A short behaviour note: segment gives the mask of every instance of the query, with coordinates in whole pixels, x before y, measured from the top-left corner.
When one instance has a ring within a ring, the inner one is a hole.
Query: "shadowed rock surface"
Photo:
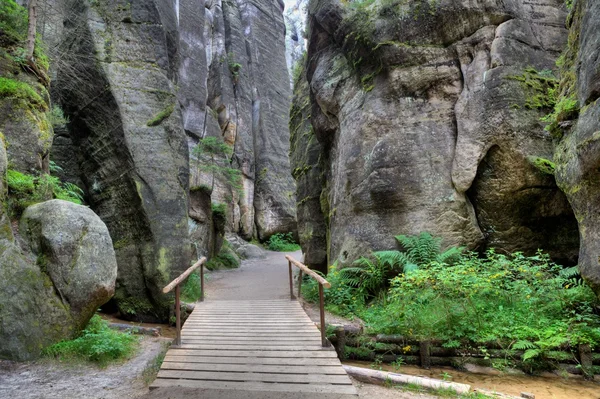
[[[320,238],[305,246],[307,259],[328,253],[329,261],[349,262],[372,250],[395,248],[394,235],[427,232],[443,237],[445,245],[463,245],[475,250],[493,246],[502,251],[523,251],[531,254],[541,247],[561,262],[576,263],[578,242],[577,226],[571,208],[552,177],[537,169],[535,161],[552,159],[552,140],[540,120],[552,106],[537,100],[547,94],[544,88],[532,90],[529,80],[555,86],[555,63],[566,42],[567,32],[564,27],[566,11],[563,1],[546,1],[539,3],[480,1],[397,2],[349,8],[333,0],[313,0],[309,6],[309,44],[306,68],[311,109],[310,120],[318,144],[292,136],[294,166],[306,171],[324,164],[324,182],[319,195],[314,189],[315,180],[297,176],[298,196],[299,237],[308,237],[313,225],[327,223],[327,238]],[[293,108],[306,108],[306,96],[297,96]],[[303,211],[315,205],[318,196],[321,212]]]
[[[287,125],[290,92],[285,64],[284,29],[281,4],[269,0],[224,2],[132,0],[87,2],[83,0],[64,0],[67,10],[60,46],[61,50],[54,93],[69,117],[68,135],[61,135],[54,148],[62,161],[76,157],[77,165],[67,165],[66,180],[84,182],[89,203],[106,223],[115,244],[119,268],[115,303],[123,315],[142,320],[168,320],[172,298],[163,296],[160,289],[189,265],[192,256],[217,255],[223,236],[212,219],[211,204],[225,204],[227,216],[225,230],[248,239],[255,237],[263,241],[275,233],[296,231],[293,179],[289,174],[289,132]],[[193,153],[193,148],[204,137],[215,137],[232,148],[232,154],[211,159]],[[210,172],[215,164],[222,168],[238,169],[242,176],[240,188],[234,187],[226,177]]]
[[[600,295],[600,204],[598,200],[600,192],[600,72],[598,68],[600,60],[600,0],[577,0],[569,20],[570,26],[569,43],[565,56],[566,61],[563,65],[562,99],[573,99],[577,101],[577,108],[581,109],[579,116],[575,121],[566,121],[555,155],[557,171],[557,181],[568,197],[579,223],[581,246],[579,253],[579,267],[582,275],[592,286],[597,294]]]

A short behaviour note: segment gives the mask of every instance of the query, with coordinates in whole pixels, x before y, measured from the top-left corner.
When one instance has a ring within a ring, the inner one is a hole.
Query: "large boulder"
[[[20,230],[23,237],[22,248],[16,244],[11,228],[10,221],[2,211],[0,215],[0,358],[19,360],[28,360],[39,356],[43,348],[65,339],[72,339],[82,330],[98,308],[113,296],[117,271],[116,260],[108,230],[100,218],[87,207],[60,200],[52,200],[29,207],[22,217]]]
[[[298,181],[299,235],[309,257],[319,260],[327,253],[329,262],[347,263],[372,250],[396,248],[394,235],[426,231],[443,238],[444,245],[464,245],[471,249],[493,247],[506,251],[534,252],[539,248],[550,250],[554,258],[575,262],[578,239],[574,215],[551,174],[545,174],[535,166],[552,158],[552,138],[544,132],[540,117],[549,111],[550,104],[539,99],[548,93],[544,84],[552,79],[554,64],[566,39],[564,2],[555,0],[526,5],[519,1],[456,1],[375,3],[361,7],[350,7],[337,0],[312,0],[309,5],[309,41],[306,68],[309,96],[297,99],[292,111],[306,114],[295,123],[302,135],[292,134],[294,169]],[[317,225],[327,225],[327,234],[312,240]],[[305,101],[310,101],[310,114],[303,110]],[[303,120],[310,115],[311,130]],[[310,142],[313,131],[318,145]],[[529,90],[533,84],[540,92]]]

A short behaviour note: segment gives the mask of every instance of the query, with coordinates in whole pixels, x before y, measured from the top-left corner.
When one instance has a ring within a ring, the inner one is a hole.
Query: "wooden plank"
[[[231,335],[222,335],[216,334],[212,335],[208,335],[191,331],[182,334],[190,339],[199,340],[209,340],[224,341],[229,340],[236,341],[234,340],[247,341],[291,341],[300,342],[308,340],[320,340],[319,334],[308,334],[293,336],[275,334],[268,336],[257,336],[253,334],[242,334],[233,336]]]
[[[164,361],[176,362],[195,363],[220,364],[239,364],[272,365],[305,366],[334,366],[341,367],[339,360],[336,358],[301,358],[297,357],[285,358],[273,358],[239,357],[233,357],[199,356],[177,355],[170,352],[165,357]]]
[[[160,369],[169,370],[203,371],[222,372],[240,372],[263,373],[294,374],[308,374],[331,375],[347,375],[342,366],[318,366],[314,365],[304,366],[265,365],[251,364],[216,364],[179,362],[165,361]]]
[[[292,351],[284,351],[264,350],[260,351],[246,349],[248,350],[229,350],[225,351],[221,350],[214,350],[194,348],[174,348],[169,350],[168,354],[173,354],[193,356],[204,356],[227,357],[276,358],[337,358],[337,353],[333,350],[320,350]]]
[[[343,394],[355,397],[357,396],[356,389],[351,385],[308,384],[290,384],[280,383],[276,384],[256,382],[236,382],[214,381],[189,380],[173,379],[164,379],[160,378],[155,381],[150,388],[171,387],[175,386],[200,389],[226,389],[244,391],[284,392],[290,392],[299,393],[303,392],[316,394],[323,393],[328,393]]]
[[[195,344],[221,346],[225,347],[232,346],[254,346],[258,345],[265,346],[295,346],[302,345],[306,346],[311,345],[317,347],[321,345],[320,339],[296,341],[276,340],[257,341],[247,340],[230,340],[226,339],[222,340],[216,340],[194,339],[188,337],[182,340],[182,343],[188,345],[197,345]]]
[[[247,344],[235,345],[221,345],[199,344],[187,344],[183,342],[180,348],[185,349],[193,349],[216,350],[228,351],[235,350],[264,351],[316,351],[320,349],[320,345],[301,345],[289,346],[251,345]]]
[[[189,336],[208,337],[206,338],[213,337],[231,338],[242,337],[267,338],[283,338],[291,340],[294,339],[304,338],[308,336],[320,337],[316,331],[315,334],[293,333],[284,334],[277,332],[252,332],[238,331],[234,332],[212,331],[203,332],[191,329],[185,333]]]
[[[214,372],[177,370],[164,370],[160,369],[157,378],[170,378],[200,380],[223,381],[240,381],[247,382],[251,381],[277,383],[300,383],[304,384],[311,383],[336,384],[340,384],[353,385],[347,375],[324,375],[302,374],[285,374],[257,373]]]

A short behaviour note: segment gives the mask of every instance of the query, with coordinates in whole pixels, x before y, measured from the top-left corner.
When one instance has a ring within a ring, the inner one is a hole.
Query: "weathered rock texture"
[[[69,117],[68,136],[61,134],[56,143],[57,159],[65,160],[65,180],[77,181],[77,174],[85,184],[88,202],[106,223],[115,244],[119,268],[115,302],[123,314],[142,319],[167,319],[172,300],[159,290],[189,265],[191,256],[213,255],[218,251],[220,232],[216,232],[210,203],[224,203],[228,209],[226,230],[248,239],[256,237],[263,241],[274,233],[295,231],[294,183],[289,173],[289,131],[287,127],[290,93],[285,59],[284,28],[281,3],[270,0],[249,1],[139,0],[62,0],[65,12],[54,93]],[[215,136],[231,147],[233,155],[213,159],[193,154],[199,139]],[[212,163],[242,171],[241,189],[233,187],[230,181],[211,172]],[[76,165],[69,165],[66,160],[77,158]]]
[[[540,247],[562,261],[575,262],[579,237],[572,211],[551,177],[534,167],[541,160],[552,158],[552,142],[539,118],[549,111],[549,104],[535,100],[547,95],[546,89],[532,90],[529,80],[549,85],[556,61],[566,42],[565,7],[562,1],[525,2],[517,1],[404,1],[349,8],[334,0],[312,0],[309,6],[309,42],[306,72],[310,93],[310,119],[318,144],[310,139],[310,125],[300,129],[305,134],[292,134],[293,157],[298,187],[298,210],[299,236],[309,238],[313,227],[327,223],[328,240],[321,238],[310,242],[308,257],[315,255],[319,264],[328,250],[329,261],[349,262],[373,249],[394,248],[394,235],[427,232],[443,237],[445,245],[464,245],[470,248],[496,247],[500,250],[534,252]],[[303,176],[314,168],[324,167],[324,179]],[[294,108],[305,108],[306,97],[297,96]],[[322,185],[319,193],[313,185]],[[320,212],[316,212],[318,197]]]
[[[569,22],[570,26],[569,45],[565,53],[562,73],[563,79],[561,83],[562,93],[561,99],[575,99],[581,111],[577,120],[566,125],[555,154],[558,184],[567,195],[577,218],[581,240],[581,247],[579,253],[579,266],[581,274],[592,286],[597,294],[600,295],[600,204],[598,200],[600,193],[600,34],[598,28],[600,21],[600,0],[580,0],[575,3]]]
[[[53,200],[29,207],[22,218],[20,231],[24,238],[23,248],[19,247],[12,232],[10,222],[3,210],[0,216],[0,279],[2,286],[0,292],[0,357],[16,360],[27,360],[37,357],[45,347],[66,339],[72,339],[82,330],[98,308],[113,296],[117,271],[116,259],[108,231],[104,223],[87,207],[60,200]]]

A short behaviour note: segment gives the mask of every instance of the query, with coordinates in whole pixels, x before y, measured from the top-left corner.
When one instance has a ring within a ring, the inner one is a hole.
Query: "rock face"
[[[65,339],[72,339],[81,331],[99,307],[113,296],[117,271],[117,264],[109,233],[104,223],[87,207],[60,200],[52,200],[29,207],[22,217],[20,230],[25,241],[22,249],[17,245],[11,230],[10,222],[2,210],[0,217],[0,280],[2,284],[0,297],[0,357],[16,360],[28,360],[38,356],[43,348]]]
[[[174,9],[164,11],[152,2],[141,1],[127,2],[97,1],[91,8],[86,1],[72,0],[67,3],[72,12],[63,31],[62,48],[69,49],[59,67],[56,85],[61,103],[71,119],[69,126],[71,137],[76,148],[83,180],[86,186],[90,204],[106,224],[113,240],[119,266],[119,275],[115,300],[122,314],[150,320],[167,320],[171,301],[160,291],[170,280],[188,267],[190,259],[187,213],[188,167],[188,149],[174,86],[170,79],[173,47]]]
[[[577,227],[572,211],[552,177],[535,167],[552,158],[552,141],[539,119],[552,108],[546,100],[548,87],[555,87],[554,65],[566,41],[564,2],[551,0],[540,3],[477,1],[400,2],[349,8],[334,0],[312,0],[309,5],[309,40],[306,73],[310,94],[310,120],[318,145],[309,139],[310,126],[303,129],[308,135],[292,135],[293,160],[297,178],[299,236],[308,238],[315,226],[327,224],[327,236],[312,240],[307,256],[315,256],[318,265],[326,252],[330,261],[349,262],[371,250],[395,248],[394,235],[428,232],[444,238],[444,245],[464,245],[470,248],[496,247],[500,250],[534,252],[540,247],[561,261],[576,262],[578,241]],[[315,179],[304,177],[303,173],[322,166],[327,184],[315,190]],[[306,96],[296,96],[294,108],[303,109]]]
[[[287,123],[290,95],[285,58],[282,4],[269,0],[250,1],[136,0],[107,1],[64,0],[63,4],[69,12],[61,31],[60,49],[53,95],[69,116],[68,135],[61,135],[54,149],[65,164],[65,178],[70,181],[82,180],[91,206],[107,224],[115,245],[119,267],[115,301],[122,314],[145,320],[167,320],[172,299],[162,295],[160,289],[189,265],[192,253],[197,256],[214,254],[223,233],[215,233],[210,204],[225,204],[227,211],[226,231],[250,238],[266,239],[276,232],[296,231],[293,178],[289,175],[289,133]],[[214,137],[230,146],[232,154],[215,158],[198,156],[193,151],[200,139]],[[240,187],[234,187],[227,178],[209,173],[215,165],[241,171]],[[198,194],[210,186],[208,201]],[[74,152],[77,165],[66,164]]]
[[[570,26],[569,44],[564,56],[561,100],[573,100],[581,110],[575,121],[565,121],[565,129],[560,133],[560,141],[555,154],[558,184],[568,197],[579,223],[581,246],[579,253],[579,266],[581,274],[600,296],[600,205],[598,198],[600,191],[600,72],[598,65],[600,54],[600,32],[597,27],[600,22],[600,0],[580,0],[575,3],[569,20]]]

